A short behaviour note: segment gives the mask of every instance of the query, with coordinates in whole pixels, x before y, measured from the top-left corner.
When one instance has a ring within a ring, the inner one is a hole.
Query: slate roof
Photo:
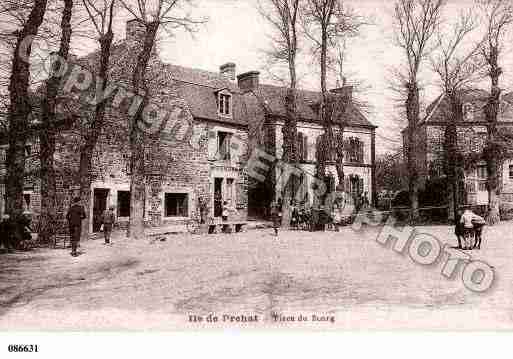
[[[270,85],[260,85],[259,88],[258,95],[260,95],[267,105],[272,114],[278,116],[286,116],[286,111],[284,106],[287,89],[288,88]],[[307,122],[318,122],[318,117],[316,111],[316,106],[321,100],[321,92],[302,90],[297,91],[298,100],[296,105],[300,119]],[[346,125],[368,127],[376,127],[369,121],[365,117],[352,103],[348,113],[348,118],[344,118]]]
[[[243,95],[236,83],[228,80],[218,73],[168,64],[165,68],[170,72],[179,93],[188,104],[194,117],[199,118],[230,123],[240,125],[247,125],[251,119],[249,113],[255,113],[247,107],[257,105],[258,101],[248,101],[248,96]],[[256,94],[266,105],[268,110],[275,116],[282,116],[286,114],[284,106],[284,97],[286,93],[286,88],[277,86],[260,84]],[[321,96],[320,92],[298,90],[299,99],[297,103],[298,111],[301,120],[308,122],[318,122],[314,105],[320,101]],[[229,118],[218,114],[216,92],[224,88],[230,89],[233,100],[233,117]],[[354,105],[350,107],[348,124],[352,126],[375,127]]]
[[[249,106],[254,106],[264,101],[272,114],[278,116],[285,116],[284,99],[286,88],[277,86],[261,84],[256,95],[260,97],[260,101],[252,101],[239,89],[236,81],[230,81],[218,72],[215,72],[163,63],[157,59],[157,70],[164,83],[169,83],[170,87],[177,91],[177,95],[186,102],[194,118],[221,122],[241,126],[247,126],[252,119],[250,114],[256,112]],[[110,76],[118,80],[124,79],[129,82],[131,74],[126,74],[126,63],[131,55],[130,47],[125,39],[112,44]],[[314,105],[320,101],[321,93],[312,91],[299,90],[297,105],[299,117],[306,122],[318,122]],[[232,104],[233,108],[232,117],[220,116],[217,109],[217,91],[227,88],[232,96]],[[347,124],[353,126],[374,127],[356,107],[352,106],[349,112],[349,117]],[[95,51],[87,55],[74,60],[94,71],[96,70],[99,52]]]
[[[462,100],[463,104],[470,103],[473,105],[473,116],[464,118],[466,123],[473,123],[486,122],[485,114],[484,110],[489,94],[488,92],[480,89],[470,89],[462,92]],[[444,115],[450,112],[449,104],[446,96],[442,94],[426,108],[426,117],[421,121],[420,125],[432,123],[438,123],[446,121]],[[510,94],[503,95],[501,105],[498,122],[513,122],[513,93],[508,93]]]
[[[220,88],[211,87],[188,82],[175,80],[174,85],[180,97],[181,97],[186,101],[193,116],[193,117],[203,119],[247,126],[247,116],[245,116],[244,105],[241,94],[237,92],[231,92],[232,96],[232,115],[231,117],[219,115],[217,107],[217,92]]]

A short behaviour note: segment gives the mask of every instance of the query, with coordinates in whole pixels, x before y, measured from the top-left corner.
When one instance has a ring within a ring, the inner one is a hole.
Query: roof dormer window
[[[232,98],[231,94],[227,91],[223,91],[218,93],[218,113],[222,116],[232,116]]]
[[[467,103],[463,104],[463,116],[465,120],[472,121],[474,118],[474,107],[472,103]]]

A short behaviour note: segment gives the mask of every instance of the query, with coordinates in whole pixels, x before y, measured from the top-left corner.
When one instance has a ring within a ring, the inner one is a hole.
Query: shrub
[[[500,210],[500,219],[503,220],[512,220],[513,218],[513,203],[509,202],[502,202],[500,205],[499,212]]]

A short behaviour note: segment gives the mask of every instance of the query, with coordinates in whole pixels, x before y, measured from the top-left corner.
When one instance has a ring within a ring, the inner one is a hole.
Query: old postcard
[[[26,0],[3,0],[0,4],[0,219],[0,331],[146,331],[243,329],[274,330],[511,330],[513,326],[512,234],[513,223],[513,2],[506,0]],[[35,343],[10,343],[9,353],[39,351]]]

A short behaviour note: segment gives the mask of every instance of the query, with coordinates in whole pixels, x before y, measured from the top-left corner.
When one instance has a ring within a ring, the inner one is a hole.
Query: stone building
[[[464,186],[462,183],[462,194],[468,204],[483,205],[488,204],[488,195],[486,187],[487,170],[485,161],[480,158],[487,140],[487,122],[485,116],[485,106],[489,95],[486,91],[475,89],[463,91],[462,98],[464,121],[457,126],[457,138],[459,151],[467,160],[472,159],[473,163],[464,172]],[[444,170],[444,135],[450,113],[450,109],[447,97],[442,94],[426,108],[426,117],[420,121],[416,136],[417,146],[418,165],[421,184],[425,184],[427,180],[445,177]],[[498,120],[498,132],[503,133],[513,131],[513,93],[502,95]],[[509,202],[513,201],[513,159],[506,159],[501,165],[501,198]],[[406,128],[403,132],[404,148],[407,148],[406,135]]]
[[[236,66],[233,62],[222,65],[217,73],[167,64],[158,59],[158,51],[153,51],[147,77],[150,102],[161,110],[185,121],[191,127],[184,130],[199,140],[193,147],[185,135],[179,136],[181,130],[166,120],[157,135],[145,136],[145,222],[150,226],[182,223],[199,211],[200,199],[208,203],[209,217],[221,217],[222,202],[229,199],[238,212],[231,217],[247,218],[248,214],[259,215],[273,197],[280,194],[279,184],[261,196],[254,180],[248,176],[246,165],[252,152],[260,143],[266,143],[270,153],[279,159],[281,155],[281,127],[283,123],[283,109],[279,97],[284,92],[283,88],[259,84],[258,71],[236,75]],[[128,120],[131,102],[116,96],[120,93],[130,93],[131,68],[134,64],[137,47],[141,45],[141,29],[136,21],[128,21],[125,39],[112,46],[110,80],[118,87],[106,112],[106,122],[93,156],[93,169],[90,195],[91,206],[87,221],[91,233],[100,229],[99,217],[103,210],[110,205],[115,206],[119,224],[127,225],[130,208],[130,156]],[[71,91],[58,136],[55,156],[58,214],[65,229],[64,216],[73,197],[80,193],[78,174],[81,144],[84,140],[84,125],[91,121],[85,113],[91,113],[91,106],[86,103],[91,91],[78,88]],[[345,134],[354,148],[348,151],[346,170],[350,191],[361,194],[367,191],[369,201],[373,198],[374,127],[356,108],[352,108],[346,126]],[[301,169],[312,174],[315,166],[315,143],[322,130],[314,107],[321,97],[317,92],[300,91],[298,128],[301,141]],[[37,220],[40,209],[39,181],[36,174],[27,182],[26,194],[27,210]],[[96,72],[98,53],[93,53],[74,61],[83,71]],[[34,135],[27,148],[37,168],[38,140]],[[5,174],[5,144],[0,147],[0,170]],[[0,211],[4,210],[4,188],[1,184]],[[308,192],[310,183],[305,182],[304,186]],[[65,75],[62,85],[64,89],[67,79]],[[329,172],[337,175],[331,165]]]
[[[346,198],[352,204],[366,196],[371,204],[375,197],[375,176],[374,172],[375,152],[375,126],[361,113],[352,100],[352,85],[330,90],[331,95],[336,95],[338,100],[346,103],[348,107],[344,115],[336,118],[334,131],[340,131],[342,125],[345,152],[344,157],[344,175]],[[252,118],[249,131],[262,133],[264,150],[278,159],[283,157],[283,129],[286,114],[285,103],[287,88],[260,84],[258,71],[238,75],[239,87],[244,93],[244,98]],[[315,180],[316,154],[317,144],[324,132],[319,113],[319,106],[321,99],[321,93],[312,91],[298,90],[296,96],[297,127],[298,135],[297,141],[299,178],[295,192],[298,198],[312,204],[314,193],[313,185]],[[256,186],[250,194],[251,210],[257,213],[274,198],[281,198],[284,185],[280,168],[276,167],[271,171],[268,185]],[[329,180],[326,191],[333,192],[339,181],[334,161],[327,161],[326,174]]]

